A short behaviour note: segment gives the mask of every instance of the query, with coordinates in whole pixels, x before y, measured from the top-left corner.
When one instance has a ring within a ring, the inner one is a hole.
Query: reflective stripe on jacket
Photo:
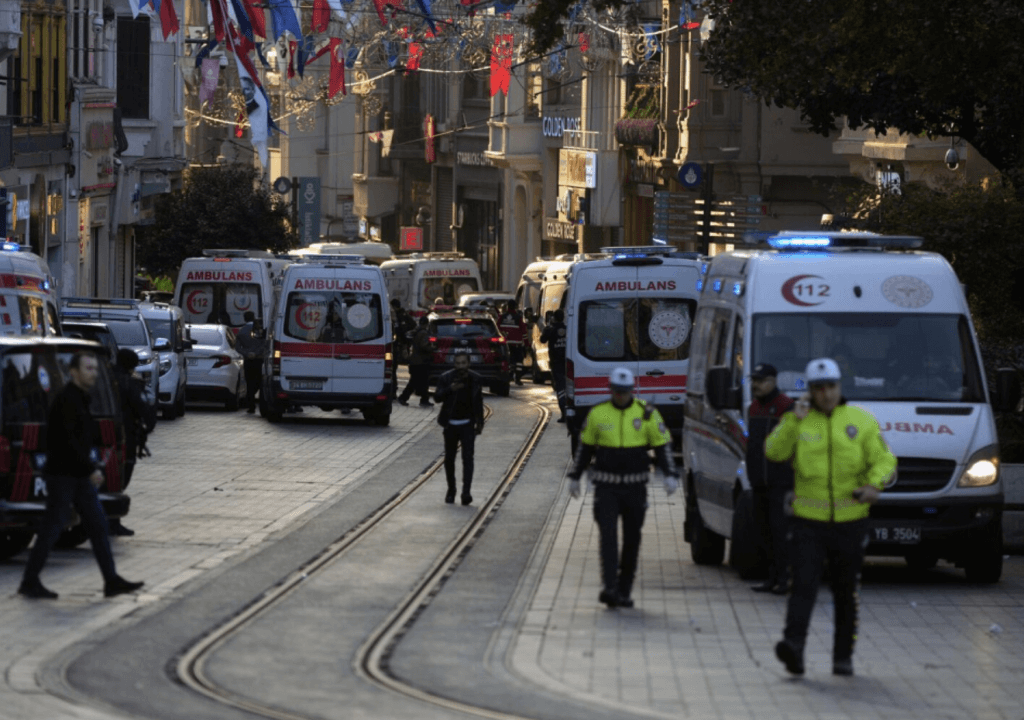
[[[829,417],[813,408],[802,421],[792,412],[787,412],[779,425],[766,440],[766,456],[770,461],[781,462],[792,459],[795,475],[795,497],[793,507],[796,516],[817,521],[846,522],[868,517],[870,506],[853,499],[852,492],[863,485],[872,485],[881,490],[895,471],[896,460],[881,435],[877,421],[868,411],[841,403]]]
[[[580,438],[580,445],[574,467],[569,475],[579,477],[594,455],[595,465],[589,476],[593,482],[647,482],[650,472],[650,460],[648,449],[655,449],[658,464],[666,475],[676,475],[671,454],[671,437],[659,412],[642,401],[635,399],[627,408],[619,409],[609,400],[595,406],[589,411]]]

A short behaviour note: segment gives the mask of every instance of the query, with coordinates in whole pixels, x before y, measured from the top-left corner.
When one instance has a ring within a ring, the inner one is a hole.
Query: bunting
[[[273,30],[273,38],[276,42],[286,32],[290,32],[294,38],[302,38],[302,32],[295,9],[290,0],[266,0],[269,5]]]
[[[201,81],[199,93],[199,99],[200,105],[204,104],[213,100],[219,77],[220,63],[218,58],[211,58],[207,57],[201,61]]]
[[[329,93],[328,97],[332,98],[340,91],[344,97],[347,93],[345,82],[345,58],[343,45],[343,41],[339,38],[330,38],[329,43],[331,59],[329,83]]]
[[[401,0],[373,0],[374,5],[381,21],[382,25],[387,25],[387,20],[384,13],[384,6],[391,6],[394,8],[401,8]],[[393,9],[391,12],[392,16],[397,12]]]
[[[514,51],[514,34],[495,34],[491,53],[490,68],[490,94],[492,98],[500,90],[507,96],[510,88],[512,58]]]
[[[327,31],[330,18],[331,7],[328,5],[327,0],[314,0],[313,4],[312,19],[312,32],[323,33]]]

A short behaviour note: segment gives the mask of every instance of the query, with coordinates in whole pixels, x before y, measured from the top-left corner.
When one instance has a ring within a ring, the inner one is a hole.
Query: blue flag
[[[289,0],[268,0],[274,32],[274,39],[277,40],[287,31],[291,33],[294,38],[301,39],[303,36],[300,25],[293,6]]]

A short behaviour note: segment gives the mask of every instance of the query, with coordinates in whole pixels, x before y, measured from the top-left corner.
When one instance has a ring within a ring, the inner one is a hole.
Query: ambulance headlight
[[[997,482],[999,475],[999,465],[998,446],[991,445],[973,454],[966,464],[966,468],[958,482],[958,487],[983,487],[992,485]]]

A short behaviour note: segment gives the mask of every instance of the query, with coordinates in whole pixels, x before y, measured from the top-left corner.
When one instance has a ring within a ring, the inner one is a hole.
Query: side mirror
[[[727,367],[718,367],[709,370],[706,375],[706,397],[712,408],[720,410],[739,410],[742,406],[742,389],[732,386],[732,369]]]
[[[182,351],[190,351],[194,348],[194,344],[191,339],[183,341],[182,346]]]
[[[170,341],[166,338],[157,338],[153,344],[153,349],[157,351],[162,352],[170,351],[172,347]]]
[[[991,393],[991,402],[993,409],[999,412],[1015,412],[1021,398],[1021,381],[1015,368],[1000,368],[996,370],[995,387]]]

